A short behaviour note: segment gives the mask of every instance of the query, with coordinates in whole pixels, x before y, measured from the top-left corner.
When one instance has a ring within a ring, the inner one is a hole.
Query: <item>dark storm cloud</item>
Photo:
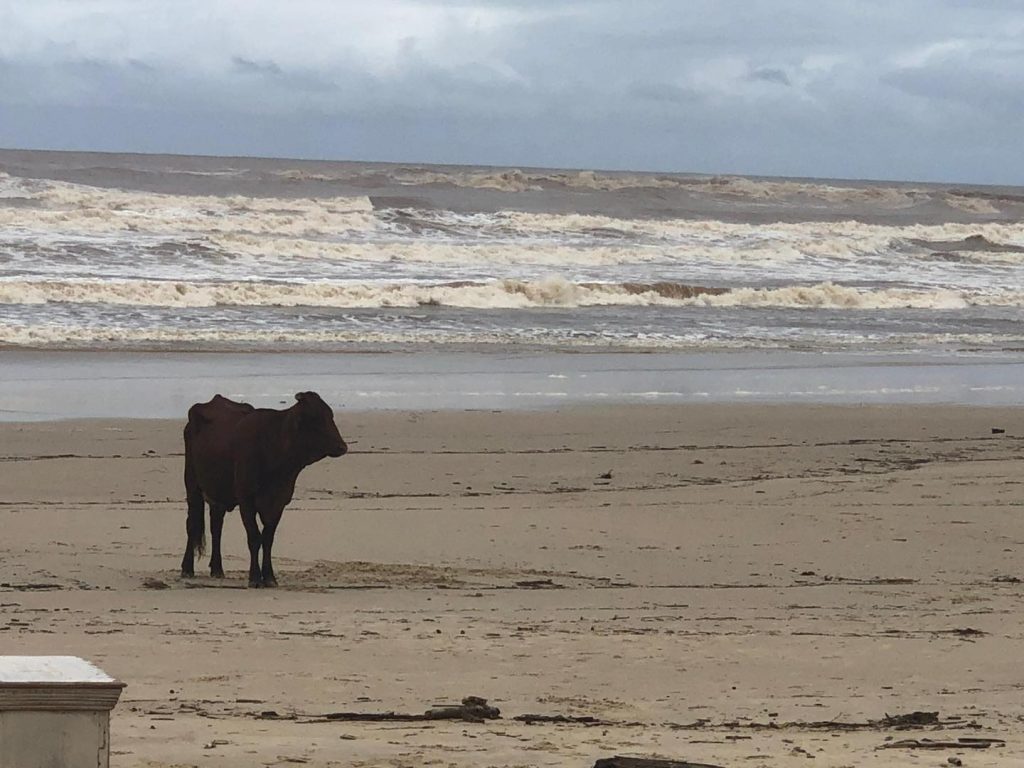
[[[105,149],[244,153],[373,159],[835,176],[888,177],[1024,182],[1024,162],[1015,150],[1024,121],[1024,6],[1007,2],[812,0],[417,0],[269,2],[118,0],[40,0],[0,13],[0,144],[90,148],[103,136]]]

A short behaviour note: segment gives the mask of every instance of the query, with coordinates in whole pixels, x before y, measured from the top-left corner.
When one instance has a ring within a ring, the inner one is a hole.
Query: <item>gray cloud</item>
[[[767,67],[763,67],[752,70],[747,76],[748,79],[754,81],[762,81],[787,86],[791,85],[790,79],[784,70],[776,68]]]
[[[236,70],[245,73],[264,75],[279,76],[283,74],[281,69],[277,64],[272,61],[258,62],[239,56],[232,56],[231,61]]]
[[[697,100],[699,97],[697,93],[670,83],[658,82],[638,82],[631,85],[627,90],[627,96],[642,100],[675,104],[680,104]]]
[[[243,76],[253,77],[263,80],[264,87],[279,88],[293,93],[329,93],[337,90],[337,85],[327,75],[312,71],[287,71],[272,60],[255,61],[239,56],[232,56],[231,61],[235,72]],[[284,94],[277,94],[279,99]]]
[[[40,0],[6,12],[0,29],[0,145],[108,149],[779,174],[809,176],[893,177],[1024,183],[1024,163],[1015,148],[1024,117],[1024,10],[1012,3],[941,0],[833,0],[634,0],[420,0],[249,2],[243,6],[223,0],[181,0],[172,5],[151,0]]]

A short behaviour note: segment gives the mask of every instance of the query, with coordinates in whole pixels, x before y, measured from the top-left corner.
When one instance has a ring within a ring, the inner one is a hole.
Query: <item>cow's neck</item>
[[[282,413],[283,417],[279,421],[280,444],[285,447],[278,455],[275,470],[282,475],[288,475],[297,476],[300,471],[315,461],[309,459],[308,453],[303,450],[298,430],[294,428],[294,419],[298,418],[294,410],[297,406],[293,406]]]

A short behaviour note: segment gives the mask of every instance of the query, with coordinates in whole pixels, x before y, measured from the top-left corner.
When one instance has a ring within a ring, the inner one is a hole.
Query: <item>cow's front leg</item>
[[[212,577],[217,578],[223,578],[224,574],[221,551],[221,538],[224,518],[227,510],[222,506],[210,504],[210,521],[212,544],[212,551],[210,561],[210,572]]]
[[[264,586],[271,587],[276,587],[277,583],[272,564],[272,550],[276,529],[282,517],[283,509],[269,511],[261,516],[263,521],[262,541],[263,559],[261,572]]]
[[[246,531],[250,558],[249,587],[259,587],[263,586],[262,574],[259,565],[259,553],[261,545],[261,536],[257,521],[255,506],[250,499],[240,505],[240,510],[242,521]]]

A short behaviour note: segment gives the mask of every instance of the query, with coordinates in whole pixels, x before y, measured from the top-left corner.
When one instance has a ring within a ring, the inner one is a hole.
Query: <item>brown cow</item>
[[[184,432],[185,450],[184,478],[188,507],[186,528],[188,537],[181,569],[182,577],[194,577],[194,555],[202,555],[205,544],[204,501],[209,503],[213,550],[210,561],[211,576],[224,577],[221,557],[221,531],[225,514],[238,505],[246,531],[250,556],[249,587],[276,586],[271,556],[275,532],[286,506],[292,499],[296,480],[302,469],[326,457],[341,457],[347,452],[347,446],[335,425],[331,408],[314,392],[296,393],[296,404],[285,410],[260,409],[216,395],[209,402],[192,405]],[[262,570],[259,563],[259,552],[263,548]],[[257,522],[258,515],[263,525],[262,533]]]

